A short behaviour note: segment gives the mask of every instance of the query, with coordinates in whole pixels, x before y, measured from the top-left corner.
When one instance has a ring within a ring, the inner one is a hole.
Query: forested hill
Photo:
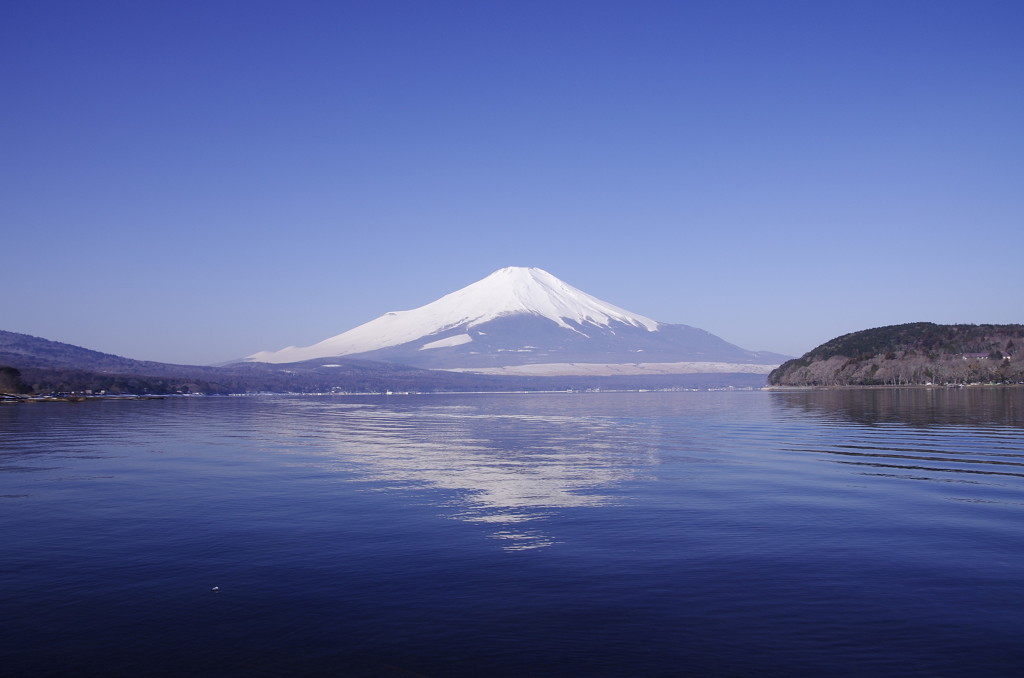
[[[276,366],[257,364],[241,364],[225,367],[179,365],[130,359],[28,335],[0,330],[0,393],[44,392],[171,393],[237,393],[267,391],[282,392],[317,392],[335,389],[375,392],[389,390],[466,390],[480,381],[497,383],[498,379],[432,371],[375,362],[337,359],[332,365]]]
[[[99,372],[163,375],[181,371],[184,366],[148,361],[140,361],[100,352],[73,345],[18,333],[0,330],[0,365],[16,366],[20,368],[81,369],[88,369]]]
[[[1024,381],[1024,325],[944,325],[922,322],[881,327],[847,334],[826,342],[799,358],[787,361],[769,375],[768,384],[776,386],[827,386],[998,383],[1016,383]]]

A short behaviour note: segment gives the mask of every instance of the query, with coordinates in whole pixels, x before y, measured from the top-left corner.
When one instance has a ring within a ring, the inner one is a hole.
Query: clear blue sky
[[[745,348],[798,355],[841,333],[906,321],[1024,323],[1024,2],[865,1],[483,2],[52,1],[7,1],[0,10],[0,327],[134,358],[206,364],[326,338],[392,310],[412,309],[508,265],[538,266],[597,297],[658,320],[701,327]]]

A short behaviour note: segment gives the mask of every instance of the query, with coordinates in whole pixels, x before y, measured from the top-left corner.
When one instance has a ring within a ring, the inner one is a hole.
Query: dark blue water
[[[11,676],[948,676],[1024,676],[1024,389],[880,391],[220,398],[0,406],[0,673]]]

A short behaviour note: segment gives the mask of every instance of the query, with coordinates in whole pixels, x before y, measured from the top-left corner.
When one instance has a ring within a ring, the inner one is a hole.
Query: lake
[[[0,406],[0,670],[7,676],[426,676],[430,678],[554,676],[1024,676],[1024,388],[780,392],[612,393],[223,397]]]

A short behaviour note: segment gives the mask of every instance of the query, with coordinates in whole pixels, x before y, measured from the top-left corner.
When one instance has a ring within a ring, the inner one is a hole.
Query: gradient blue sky
[[[904,321],[1024,323],[1024,2],[913,1],[445,2],[94,1],[6,2],[0,12],[0,246],[3,256],[0,327],[134,358],[203,364],[325,339],[389,311],[418,307],[507,265],[537,266],[606,301],[664,322],[696,325],[746,348],[798,355],[841,333]]]

